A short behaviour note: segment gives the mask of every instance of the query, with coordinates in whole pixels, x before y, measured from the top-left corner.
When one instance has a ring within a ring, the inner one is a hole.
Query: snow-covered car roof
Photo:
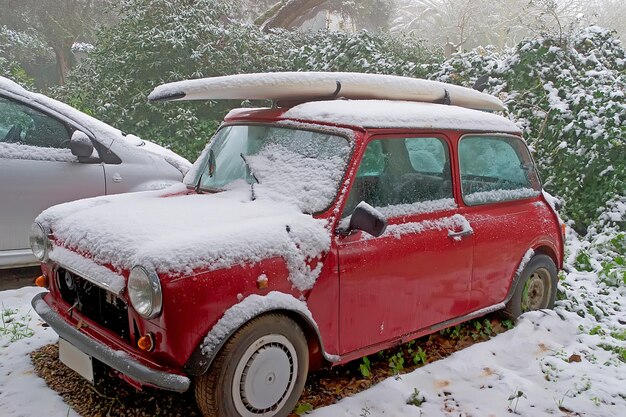
[[[495,114],[449,105],[403,101],[373,100],[336,100],[332,101],[309,102],[298,105],[290,109],[282,115],[286,118],[307,121],[314,121],[345,125],[359,126],[367,128],[395,128],[444,129],[505,132],[510,133],[521,133],[520,129],[510,120]]]
[[[281,119],[307,123],[324,123],[365,128],[399,128],[422,129],[442,129],[472,131],[483,131],[521,134],[521,129],[510,120],[497,114],[449,105],[404,101],[376,100],[331,100],[306,102],[284,110],[281,114],[276,115],[276,109],[252,109],[248,108],[234,109],[225,117],[226,121],[238,119],[240,121],[249,118],[257,118],[265,112]]]

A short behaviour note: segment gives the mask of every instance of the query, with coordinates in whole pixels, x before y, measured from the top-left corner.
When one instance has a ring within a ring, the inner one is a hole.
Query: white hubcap
[[[290,341],[282,335],[272,334],[257,339],[246,351],[237,365],[234,376],[232,392],[235,407],[241,416],[273,416],[280,410],[289,397],[294,387],[298,369],[296,350]]]

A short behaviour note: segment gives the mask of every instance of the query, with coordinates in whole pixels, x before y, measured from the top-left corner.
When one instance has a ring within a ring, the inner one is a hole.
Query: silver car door
[[[104,171],[102,164],[95,158],[90,158],[87,163],[79,162],[69,149],[69,142],[72,129],[61,121],[43,112],[16,101],[0,96],[0,268],[25,265],[34,261],[29,249],[28,237],[31,224],[39,213],[52,205],[84,198],[105,194]]]

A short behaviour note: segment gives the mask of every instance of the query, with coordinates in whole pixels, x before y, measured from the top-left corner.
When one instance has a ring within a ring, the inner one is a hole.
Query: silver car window
[[[9,143],[15,143],[23,145],[48,148],[69,148],[70,142],[70,133],[66,125],[54,118],[42,112],[10,99],[4,97],[0,97],[0,142]]]

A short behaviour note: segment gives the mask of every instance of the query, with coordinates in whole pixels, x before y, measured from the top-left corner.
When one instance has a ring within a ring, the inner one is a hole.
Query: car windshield
[[[249,187],[254,197],[290,202],[306,213],[320,212],[328,208],[335,197],[344,173],[351,147],[347,139],[327,132],[306,130],[266,125],[235,125],[221,128],[185,178],[186,185],[197,186],[202,190],[215,191],[229,189],[243,185]]]

